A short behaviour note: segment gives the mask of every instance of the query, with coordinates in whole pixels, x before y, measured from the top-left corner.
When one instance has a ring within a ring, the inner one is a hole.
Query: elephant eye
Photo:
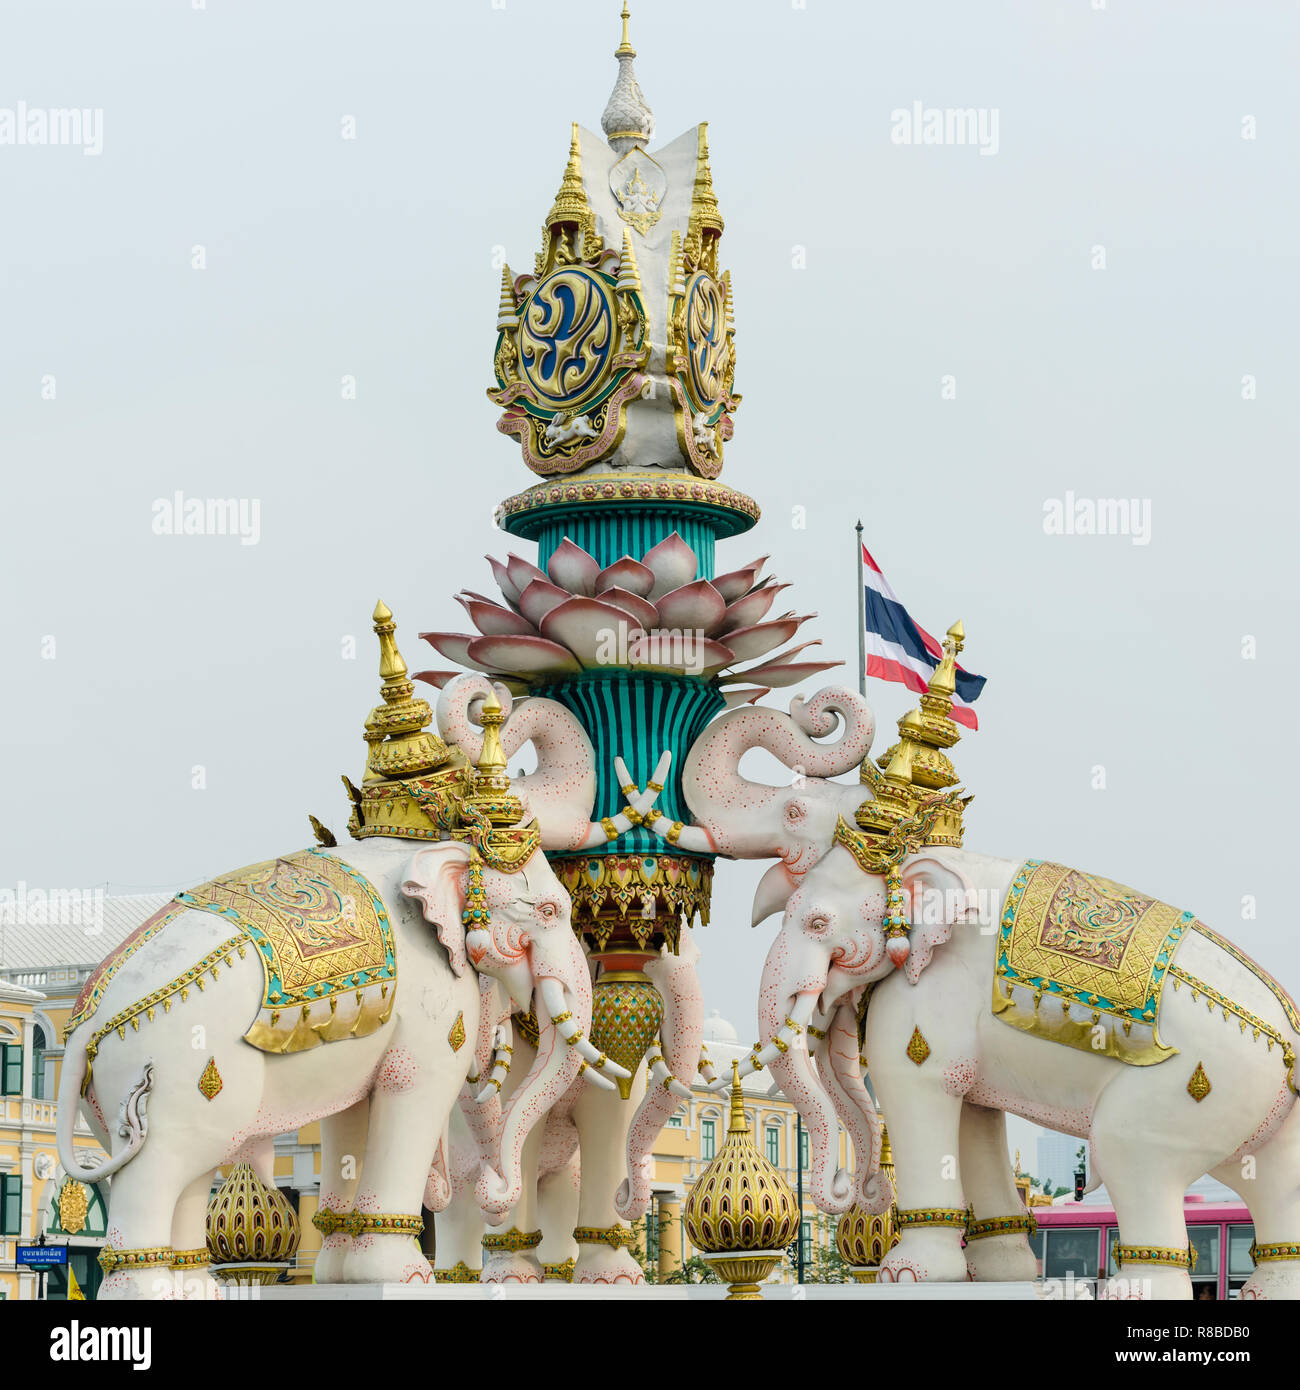
[[[540,913],[544,918],[551,919],[557,916],[559,910],[554,902],[543,902],[539,908]]]
[[[797,802],[788,804],[786,811],[787,817],[792,820],[798,820],[803,818],[805,814],[804,806]]]
[[[807,927],[809,931],[818,933],[826,931],[830,924],[828,916],[819,914],[808,919],[807,923]]]

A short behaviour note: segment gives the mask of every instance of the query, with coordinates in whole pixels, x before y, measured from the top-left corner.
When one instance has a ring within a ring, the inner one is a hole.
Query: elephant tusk
[[[707,1083],[712,1084],[717,1080],[717,1075],[708,1056],[706,1047],[702,1045],[697,1069],[699,1074]]]
[[[632,1074],[610,1059],[603,1053],[598,1051],[579,1029],[574,1036],[566,1038],[566,1042],[577,1050],[592,1070],[598,1072],[607,1071],[610,1075],[626,1079]]]
[[[585,1073],[589,1082],[603,1089],[614,1091],[618,1090],[616,1084],[583,1061],[577,1074],[580,1079]]]
[[[690,1090],[672,1075],[662,1055],[648,1055],[646,1059],[649,1069],[649,1089],[660,1086],[669,1093],[683,1099],[689,1100],[692,1095]]]

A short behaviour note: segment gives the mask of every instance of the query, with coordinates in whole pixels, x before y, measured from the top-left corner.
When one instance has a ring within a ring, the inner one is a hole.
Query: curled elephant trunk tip
[[[886,948],[888,956],[895,966],[901,968],[910,953],[910,946],[906,937],[895,937],[889,941]]]
[[[521,1193],[521,1184],[517,1184],[512,1188],[502,1175],[489,1165],[483,1164],[476,1186],[476,1201],[485,1218],[489,1218],[489,1224],[496,1224],[517,1202]]]

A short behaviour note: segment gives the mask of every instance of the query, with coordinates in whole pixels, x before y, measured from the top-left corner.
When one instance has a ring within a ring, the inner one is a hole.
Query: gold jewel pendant
[[[224,1084],[215,1063],[215,1057],[210,1057],[197,1083],[199,1091],[210,1103],[222,1089]]]
[[[1211,1084],[1201,1062],[1198,1062],[1187,1084],[1187,1091],[1197,1103],[1203,1101],[1212,1089]]]
[[[922,1065],[931,1054],[931,1050],[918,1025],[914,1030],[906,1049],[906,1056],[918,1066]]]

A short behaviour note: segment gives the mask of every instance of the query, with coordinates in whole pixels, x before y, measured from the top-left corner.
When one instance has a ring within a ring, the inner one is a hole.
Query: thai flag
[[[862,551],[865,592],[866,675],[902,683],[915,692],[924,693],[943,655],[942,644],[913,621],[895,594],[876,562],[863,545]],[[951,717],[955,721],[973,729],[978,729],[977,717],[971,706],[981,693],[986,678],[966,672],[959,664],[956,669],[956,689]]]

